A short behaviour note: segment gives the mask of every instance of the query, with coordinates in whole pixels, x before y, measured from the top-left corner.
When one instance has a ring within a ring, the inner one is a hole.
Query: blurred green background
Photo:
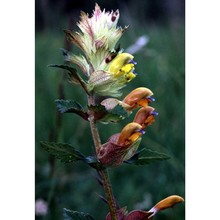
[[[35,219],[53,220],[62,219],[63,208],[89,213],[98,220],[103,220],[108,210],[107,205],[101,200],[97,194],[103,195],[103,191],[96,179],[96,173],[83,163],[65,165],[56,160],[40,147],[40,141],[54,141],[70,143],[86,155],[90,155],[92,142],[89,126],[87,122],[73,114],[60,115],[57,111],[54,100],[59,98],[74,99],[86,107],[86,98],[82,89],[68,83],[63,70],[47,67],[48,64],[63,64],[63,58],[59,48],[69,48],[62,29],[72,29],[77,30],[76,24],[81,10],[91,14],[96,2],[105,10],[120,9],[119,25],[124,26],[129,24],[129,28],[120,41],[121,48],[126,49],[136,41],[138,37],[146,35],[150,42],[140,51],[134,55],[137,62],[136,69],[138,75],[123,91],[123,97],[135,88],[142,86],[147,87],[153,91],[156,101],[152,105],[159,114],[154,124],[148,128],[146,133],[143,137],[140,148],[147,147],[170,155],[171,159],[146,166],[134,167],[126,164],[118,168],[110,169],[110,174],[113,190],[122,208],[126,205],[128,210],[139,209],[149,210],[155,203],[170,195],[175,194],[184,197],[185,193],[185,71],[185,35],[184,12],[184,1],[145,1],[138,0],[134,1],[82,1],[78,2],[72,1],[47,1],[35,0],[36,5],[35,66],[35,101],[36,105],[35,114],[36,165],[35,188],[36,201],[44,200],[49,207],[46,215],[37,214]],[[98,125],[102,141],[105,142],[109,136],[120,131],[125,124],[132,121],[136,111],[130,117],[118,124]],[[173,208],[159,213],[155,219],[176,219],[181,220],[185,219],[185,204],[181,204]],[[71,47],[72,52],[78,53],[77,48]]]

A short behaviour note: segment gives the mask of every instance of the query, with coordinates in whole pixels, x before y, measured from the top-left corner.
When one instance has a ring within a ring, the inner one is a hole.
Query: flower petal
[[[130,54],[126,53],[122,53],[120,54],[119,54],[112,60],[109,68],[109,72],[114,73],[112,74],[117,74],[123,66],[129,63],[129,61],[133,59],[134,57]],[[134,65],[133,63],[132,65]]]
[[[148,126],[152,124],[155,120],[154,109],[153,107],[147,106],[145,109],[144,107],[139,110],[136,114],[134,120],[134,122],[139,124],[143,127],[141,128],[144,129]]]
[[[127,110],[132,110],[137,107],[140,106],[146,107],[150,101],[145,98],[152,96],[153,94],[153,92],[149,89],[144,87],[140,87],[138,88],[137,88],[131,92],[124,98],[123,102],[131,106],[131,108]]]
[[[149,212],[153,212],[153,214],[147,219],[151,219],[151,217],[152,217],[158,212],[165,209],[170,208],[179,203],[183,202],[184,200],[183,198],[177,195],[173,195],[171,196],[170,196],[164,199],[157,203],[154,207],[149,210]]]
[[[139,132],[141,130],[142,126],[140,124],[132,122],[132,123],[127,124],[122,130],[119,137],[117,144],[121,145],[124,144],[128,144],[132,143],[138,139],[142,134],[143,133]]]

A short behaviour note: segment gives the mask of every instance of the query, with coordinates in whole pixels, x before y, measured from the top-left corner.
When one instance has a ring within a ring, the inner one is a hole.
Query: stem
[[[109,209],[111,216],[111,220],[117,220],[116,210],[116,206],[114,196],[112,190],[111,184],[109,178],[107,168],[103,168],[100,172],[100,173],[102,177],[103,182],[103,186],[106,196],[106,198],[108,203]]]
[[[98,129],[95,123],[95,119],[93,114],[92,116],[90,112],[90,114],[89,119],[91,131],[95,147],[96,151],[96,155],[98,153],[101,147],[101,143],[99,134]]]
[[[107,201],[108,204],[111,217],[111,220],[117,220],[116,209],[116,205],[112,189],[108,174],[107,168],[103,167],[100,171],[100,176],[101,174],[103,186]],[[99,134],[98,129],[95,122],[94,113],[95,112],[91,111],[89,113],[89,119],[91,131],[95,147],[96,151],[96,155],[98,153],[101,147],[101,142]],[[95,105],[95,103],[94,96],[89,96],[88,99],[88,105]]]

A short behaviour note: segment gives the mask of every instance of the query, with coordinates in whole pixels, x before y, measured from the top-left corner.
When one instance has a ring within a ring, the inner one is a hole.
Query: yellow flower
[[[98,158],[101,164],[108,166],[118,166],[122,164],[124,160],[125,161],[131,158],[136,152],[139,145],[141,141],[141,137],[144,132],[142,130],[140,125],[136,123],[133,122],[128,124],[122,129],[121,133],[116,134],[112,135],[106,143],[102,145],[98,153]]]
[[[116,56],[110,64],[108,71],[113,74],[114,74],[114,77],[118,78],[121,82],[125,83],[130,82],[134,77],[135,79],[136,75],[133,71],[134,71],[134,65],[133,58],[134,58],[131,54],[125,53],[121,53]]]
[[[141,87],[137,88],[131,92],[121,101],[118,101],[120,100],[114,98],[110,98],[104,99],[101,103],[101,105],[105,106],[106,110],[111,110],[117,106],[117,105],[121,105],[125,110],[130,112],[136,108],[141,107],[147,107],[150,102],[154,101],[154,98],[150,97],[154,94],[153,93],[150,89],[144,87]]]
[[[119,137],[118,140],[117,144],[121,144],[120,145],[124,144],[124,145],[133,143],[134,142],[144,133],[141,132],[142,126],[140,124],[132,122],[132,123],[127,124],[123,129],[121,132]]]
[[[184,200],[183,198],[177,195],[173,195],[171,196],[170,196],[164,199],[157,203],[154,207],[149,210],[149,212],[153,212],[152,213],[148,218],[148,219],[152,219],[155,214],[160,211],[165,209],[170,208],[179,203],[183,202]]]
[[[141,128],[144,129],[148,126],[152,124],[155,120],[155,116],[159,114],[153,110],[156,110],[152,107],[148,106],[146,108],[142,107],[136,114],[134,120],[134,122],[139,124],[143,127]]]
[[[140,106],[144,107],[148,106],[149,102],[153,101],[155,100],[150,97],[153,95],[153,92],[147,88],[143,87],[138,87],[140,88],[137,88],[127,95],[122,102],[130,106],[126,109],[130,111]]]
[[[116,97],[121,96],[121,89],[126,86],[126,84],[136,77],[136,73],[134,72],[134,68],[135,62],[133,61],[133,57],[131,54],[125,53],[121,53],[116,56],[113,60],[109,62],[109,67],[107,71],[101,70],[94,71],[90,76],[88,82],[88,89],[89,91],[93,91],[98,94],[104,96],[111,96]]]

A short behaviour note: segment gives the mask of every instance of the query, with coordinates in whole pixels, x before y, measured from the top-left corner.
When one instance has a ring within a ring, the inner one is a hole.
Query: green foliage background
[[[175,194],[184,197],[185,189],[184,185],[185,181],[185,59],[185,36],[184,21],[178,21],[161,25],[142,23],[134,17],[126,23],[131,25],[120,41],[121,47],[125,49],[135,41],[140,35],[147,35],[150,40],[143,50],[135,54],[136,68],[138,75],[123,91],[124,96],[134,89],[141,86],[147,87],[153,91],[156,101],[152,105],[159,114],[154,124],[148,128],[146,133],[143,137],[140,147],[146,147],[170,155],[171,159],[145,166],[135,166],[125,165],[110,170],[110,175],[114,192],[121,206],[127,206],[128,211],[138,208],[147,210],[160,200],[170,195]],[[65,39],[62,29],[68,28],[68,18],[63,18],[56,29],[48,27],[44,31],[36,32],[35,45],[35,53],[36,61],[35,70],[36,94],[35,98],[36,108],[35,132],[36,136],[36,179],[35,193],[36,199],[42,198],[49,203],[49,213],[44,217],[37,216],[36,219],[62,219],[63,208],[87,212],[98,220],[103,220],[107,212],[107,205],[101,200],[97,194],[103,195],[102,189],[95,178],[96,174],[91,168],[82,163],[68,164],[63,164],[52,157],[40,147],[40,141],[54,141],[70,143],[86,155],[92,155],[91,147],[93,144],[88,123],[75,114],[58,115],[54,100],[59,98],[62,93],[65,99],[73,99],[86,107],[86,96],[80,87],[70,85],[67,81],[63,70],[47,67],[48,64],[63,64],[63,59],[59,48],[63,48]],[[124,125],[133,120],[135,113],[120,123],[107,125],[98,124],[102,141],[106,141],[109,136],[120,131]],[[185,204],[181,204],[172,209],[164,211],[158,214],[155,219],[176,219],[181,220],[185,219]],[[77,49],[73,47],[72,51],[78,53]]]

